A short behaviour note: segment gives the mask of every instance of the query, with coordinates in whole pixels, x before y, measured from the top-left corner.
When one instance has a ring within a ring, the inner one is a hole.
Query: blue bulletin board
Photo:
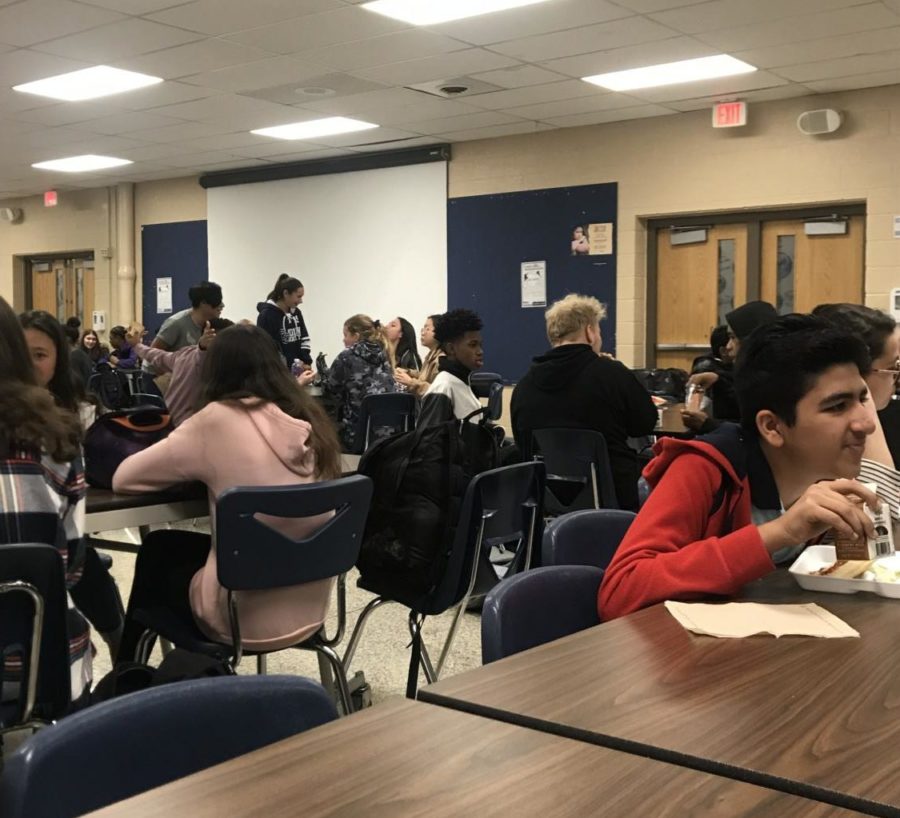
[[[142,225],[142,318],[149,339],[153,338],[164,321],[172,314],[190,307],[188,289],[195,284],[208,279],[207,220],[184,222]],[[157,312],[157,282],[158,278],[171,278],[171,312]]]
[[[448,308],[472,308],[484,321],[485,370],[499,372],[507,383],[518,381],[527,370],[533,357],[547,350],[543,307],[522,307],[521,266],[524,262],[546,261],[546,305],[572,292],[595,296],[607,306],[607,317],[602,326],[604,350],[614,354],[616,314],[617,183],[591,185],[449,199],[448,206]],[[573,231],[580,226],[596,241],[579,241]],[[579,253],[572,255],[576,242]]]

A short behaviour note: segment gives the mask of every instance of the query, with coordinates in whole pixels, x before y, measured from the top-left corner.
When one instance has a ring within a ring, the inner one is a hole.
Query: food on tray
[[[872,564],[873,560],[853,560],[839,559],[834,563],[811,572],[812,575],[825,576],[830,576],[835,578],[848,579],[857,578],[866,572]]]
[[[872,564],[872,566],[870,570],[875,580],[879,582],[886,582],[893,583],[900,582],[900,566],[897,566],[896,562],[889,566],[877,561]]]

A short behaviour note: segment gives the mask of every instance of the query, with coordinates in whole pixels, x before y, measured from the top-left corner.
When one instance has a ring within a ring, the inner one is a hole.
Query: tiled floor
[[[378,608],[369,619],[348,675],[352,677],[357,670],[363,670],[372,691],[373,703],[405,693],[409,659],[407,610],[398,605],[389,604]],[[466,612],[461,622],[442,677],[453,675],[480,665],[480,616]],[[316,655],[307,651],[285,650],[268,657],[268,673],[289,673],[318,678],[318,665]],[[357,588],[355,571],[347,581],[347,631],[343,642],[336,648],[342,656],[351,631],[362,608],[373,598],[371,594]],[[426,620],[425,641],[435,663],[452,620],[452,613]],[[125,600],[130,589],[134,567],[135,555],[124,552],[110,552],[113,557],[113,574]],[[110,657],[104,643],[95,636],[94,680],[98,680],[110,670]],[[238,670],[243,673],[255,673],[256,663],[254,657],[247,657]],[[129,539],[127,532],[106,532],[96,536],[106,539]],[[335,630],[336,613],[333,599],[332,613],[326,631],[330,634]],[[420,685],[425,683],[424,676],[420,676]]]

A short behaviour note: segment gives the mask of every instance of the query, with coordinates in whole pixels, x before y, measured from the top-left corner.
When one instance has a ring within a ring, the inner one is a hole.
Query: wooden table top
[[[91,814],[97,816],[222,818],[248,816],[391,816],[496,816],[602,815],[608,818],[639,816],[727,816],[731,818],[785,816],[850,816],[856,813],[773,790],[419,702],[394,700],[278,743]]]
[[[868,594],[848,595],[804,593],[783,571],[748,587],[746,597],[754,600],[818,602],[861,632],[861,639],[776,638],[763,636],[735,640],[692,635],[659,605],[421,689],[420,699],[613,747],[630,750],[775,787],[773,777],[793,782],[791,791],[878,814],[898,814],[900,792],[900,603]]]

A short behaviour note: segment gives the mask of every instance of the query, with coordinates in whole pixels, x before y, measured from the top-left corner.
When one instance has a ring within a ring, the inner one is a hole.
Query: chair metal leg
[[[343,665],[349,669],[361,637],[363,629],[371,613],[378,607],[392,601],[381,597],[376,597],[367,604],[360,614],[355,625],[342,660]]]
[[[437,676],[423,637],[420,637],[420,666],[429,684],[433,683],[437,680]],[[410,611],[408,623],[411,636],[414,640],[417,630],[421,632],[425,619],[423,615],[420,620],[418,613]]]
[[[435,678],[439,678],[449,654],[458,629],[459,624],[464,613],[469,599],[469,594],[466,597],[457,608],[438,660],[435,676]]]
[[[151,630],[145,630],[141,636],[136,647],[134,660],[139,663],[146,664],[148,663],[158,634]]]
[[[257,662],[257,675],[267,675],[267,654],[258,654],[256,658]]]
[[[325,645],[315,645],[314,649],[320,657],[325,657],[335,678],[335,684],[329,689],[336,690],[339,703],[345,715],[353,714],[353,706],[344,664],[333,649]]]

